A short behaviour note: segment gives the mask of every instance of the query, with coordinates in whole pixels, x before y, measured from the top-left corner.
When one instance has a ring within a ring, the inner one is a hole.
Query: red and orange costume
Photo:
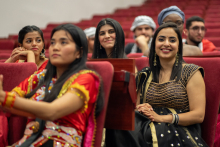
[[[31,144],[34,146],[38,146],[43,144],[49,140],[53,140],[53,145],[58,147],[69,146],[77,147],[81,146],[83,138],[84,140],[84,146],[93,146],[93,141],[95,130],[95,103],[99,93],[100,79],[98,75],[94,72],[90,70],[82,70],[77,73],[71,76],[63,85],[57,97],[61,99],[64,94],[69,92],[73,92],[73,89],[77,89],[81,91],[85,96],[83,99],[85,105],[80,109],[68,115],[58,119],[54,121],[46,121],[45,127],[40,137]],[[45,77],[46,70],[41,71],[43,72],[37,73],[37,72],[28,78],[17,86],[12,91],[16,93],[21,97],[23,97],[34,89],[35,89],[41,79]],[[12,146],[20,145],[28,138],[30,137],[33,132],[32,126],[35,123],[33,119],[28,119],[26,127],[23,138]],[[43,101],[45,94],[45,85],[39,89],[37,91],[30,99],[36,101]],[[48,93],[52,89],[55,82],[56,82],[56,78],[53,78],[48,89]],[[84,139],[85,132],[87,137]]]

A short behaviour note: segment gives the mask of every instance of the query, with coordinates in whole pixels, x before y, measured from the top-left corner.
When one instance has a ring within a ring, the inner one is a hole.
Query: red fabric
[[[216,47],[215,46],[213,43],[206,39],[204,39],[202,40],[203,46],[203,52],[210,52],[214,51]]]
[[[43,68],[44,70],[48,62],[48,60],[45,60],[39,68],[38,70],[39,72],[43,70]],[[19,63],[19,60],[18,60],[14,63]],[[23,62],[28,62],[26,60]]]
[[[35,63],[20,63],[16,64],[12,63],[0,63],[0,74],[3,74],[4,77],[3,88],[6,91],[11,91],[13,87],[14,87],[17,85],[27,77],[29,76],[37,70],[37,67]],[[11,143],[9,142],[18,136],[18,139],[20,139],[21,135],[19,137],[19,133],[16,132],[21,129],[22,133],[24,130],[24,126],[20,125],[20,123],[25,122],[26,119],[22,117],[19,118],[21,119],[17,119],[14,121],[10,121],[12,117],[18,117],[16,116],[11,116],[9,119],[9,125],[8,122],[6,115],[0,111],[0,146],[2,147],[7,146],[7,136],[9,136],[8,139],[9,144]],[[14,123],[14,125],[10,125],[13,123]],[[8,129],[9,127],[9,131]]]
[[[24,132],[26,121],[27,123],[27,118],[15,115],[11,115],[9,119],[8,126],[9,126],[8,141],[9,145],[11,145],[17,141],[22,138]],[[17,68],[21,70],[16,73],[21,73],[9,78],[11,79],[15,81],[15,80],[19,80],[20,81],[12,84],[13,81],[8,82],[9,85],[10,83],[10,89],[5,89],[3,90],[10,91],[16,86],[20,84],[19,83],[28,79],[27,77],[34,73],[34,71],[37,71],[37,67],[35,63],[26,62],[24,63],[19,63],[15,64],[11,63],[12,64],[15,66],[17,66]],[[39,68],[37,73],[41,72],[46,66],[48,61],[47,59]],[[25,77],[23,78],[21,80],[21,77]],[[19,68],[19,67],[23,67],[24,68]],[[31,64],[31,66],[28,65]],[[34,68],[35,70],[32,69]]]
[[[214,147],[220,147],[220,114],[218,114],[218,118],[216,127],[215,138],[214,143]]]
[[[90,94],[88,98],[90,99],[84,100],[88,102],[88,107],[83,106],[83,108],[75,112],[61,118],[54,121],[52,121],[56,124],[58,124],[61,126],[71,127],[76,129],[76,130],[81,132],[84,134],[86,130],[87,122],[90,115],[90,114],[94,116],[94,104],[96,101],[97,95],[99,91],[99,79],[96,75],[91,72],[87,73],[84,73],[84,70],[82,70],[79,76],[75,79],[76,74],[71,76],[68,80],[64,83],[65,93],[67,92],[71,92],[71,88],[79,88],[73,86],[77,84],[81,86]],[[44,77],[45,75],[45,71],[33,75],[32,76],[21,83],[16,87],[12,90],[17,93],[21,96],[24,96],[37,86],[40,79]],[[36,93],[31,99],[37,101],[41,101],[43,97],[40,95],[44,95],[44,88],[40,88]],[[93,127],[93,130],[91,136],[93,136],[93,132],[95,131],[95,122],[93,122],[94,125],[89,127]],[[56,81],[55,77],[53,80],[53,84],[49,87],[49,91],[53,86],[53,85]],[[33,119],[29,119],[28,122],[33,121]],[[73,81],[70,84],[69,81]],[[85,91],[82,91],[80,87],[79,89],[83,92]],[[56,138],[55,135],[54,138]]]

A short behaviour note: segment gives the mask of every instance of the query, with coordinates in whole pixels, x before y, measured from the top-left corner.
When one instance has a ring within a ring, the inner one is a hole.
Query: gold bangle
[[[16,96],[14,93],[10,92],[6,92],[5,100],[4,101],[3,106],[12,107],[14,106],[14,104]]]

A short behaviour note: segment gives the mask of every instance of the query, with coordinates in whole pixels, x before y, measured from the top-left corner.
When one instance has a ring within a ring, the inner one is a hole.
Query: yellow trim
[[[170,113],[177,114],[177,112],[172,108],[167,108],[172,112]]]
[[[193,138],[190,133],[186,127],[183,127],[183,128],[186,132],[186,133],[189,137],[192,143],[196,146],[198,146],[196,142]]]
[[[87,90],[86,90],[85,86],[81,85],[80,86],[77,82],[75,83],[68,88],[70,89],[66,92],[70,92],[74,89],[77,89],[82,92],[85,96],[86,97],[86,101],[89,101],[90,97],[89,95],[89,91]]]
[[[66,93],[69,87],[75,79],[79,76],[83,74],[92,73],[96,75],[97,75],[94,71],[88,70],[84,70],[80,71],[80,72],[73,75],[64,83],[61,90],[60,89],[60,93],[59,93],[57,98],[59,98]]]
[[[10,92],[13,92],[17,94],[21,97],[24,97],[25,95],[25,91],[21,90],[21,88],[20,87],[16,87]]]
[[[13,107],[13,104],[15,100],[15,96],[17,96],[15,94],[11,92],[7,92],[7,97],[5,97],[5,102],[6,100],[5,105],[5,106],[9,107]]]
[[[32,85],[34,76],[36,76],[36,73],[39,71],[35,71],[37,72],[34,72],[34,74],[32,74],[28,80],[28,83],[27,94],[31,92],[32,90]]]
[[[186,132],[186,133],[189,137],[191,141],[194,145],[198,146],[196,142],[193,138],[190,133],[187,129],[188,128],[184,127],[183,128]],[[170,113],[177,114],[177,112],[172,108],[167,108],[172,112]]]
[[[71,92],[71,93],[75,94],[82,99],[83,99],[84,103],[83,110],[82,108],[82,113],[85,112],[85,111],[88,107],[88,102],[90,98],[89,93],[88,89],[87,91],[85,87],[86,86],[80,85],[76,82],[77,83],[75,83],[69,87],[67,92]],[[75,92],[74,90],[73,92],[73,89],[77,89],[82,92],[85,96],[85,99],[82,95],[81,97],[80,94]]]
[[[146,101],[146,96],[147,90],[152,80],[152,76],[153,78],[152,73],[153,72],[151,72],[149,77],[147,81],[144,93],[144,96],[143,103],[147,102]]]
[[[149,125],[151,129],[152,138],[153,146],[154,147],[158,147],[158,143],[157,139],[155,126],[153,122],[152,121]]]

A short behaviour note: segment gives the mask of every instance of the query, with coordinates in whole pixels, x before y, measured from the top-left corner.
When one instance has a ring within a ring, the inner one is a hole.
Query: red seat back
[[[131,58],[138,58],[143,56],[143,53],[131,53],[126,55],[128,56],[126,57]]]
[[[100,147],[101,145],[103,129],[105,121],[106,111],[108,103],[109,96],[113,79],[114,70],[112,64],[106,61],[90,61],[88,62],[87,63],[87,67],[98,72],[102,78],[103,82],[104,90],[105,97],[104,98],[105,103],[102,111],[99,116],[98,116],[96,120],[97,121],[96,127],[97,125],[96,131],[95,142],[94,147]]]
[[[4,78],[3,79],[3,89],[6,91],[10,91],[15,87],[21,82],[32,74],[37,70],[37,67],[35,63],[0,63],[0,74],[3,74]],[[0,122],[4,129],[2,134],[4,135],[2,136],[9,136],[8,138],[8,142],[10,145],[22,138],[24,131],[26,122],[26,118],[18,116],[12,115],[10,116],[8,124],[6,123],[3,124],[1,123],[8,119],[0,113],[1,117]],[[3,144],[0,144],[0,146],[4,146],[7,144],[1,145]],[[1,143],[3,143],[4,142],[0,142]]]
[[[215,133],[216,127],[217,118],[219,106],[220,96],[219,86],[220,76],[220,58],[190,58],[184,58],[184,60],[188,63],[192,63],[200,66],[204,68],[205,74],[204,81],[205,79],[206,91],[206,108],[204,121],[201,126],[202,130],[202,137],[208,145],[208,146],[212,147],[214,142]]]
[[[6,49],[13,50],[14,48],[15,43],[14,40],[4,39],[5,40],[0,40],[0,49]]]

